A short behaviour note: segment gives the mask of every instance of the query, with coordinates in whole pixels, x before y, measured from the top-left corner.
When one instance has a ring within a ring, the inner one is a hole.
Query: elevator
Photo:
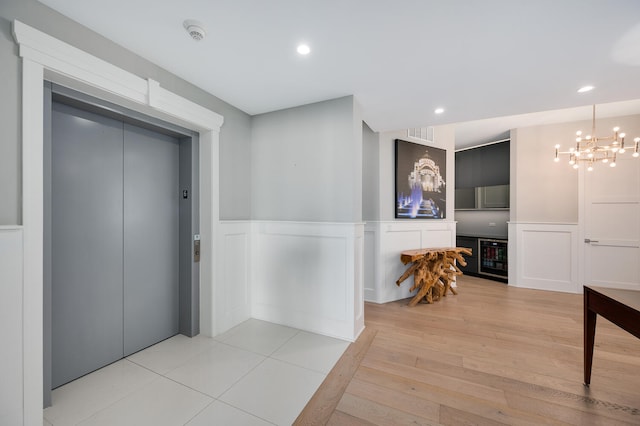
[[[46,82],[45,86],[44,201],[44,336],[45,406],[50,404],[50,390],[179,333],[191,336],[198,334],[199,278],[197,259],[193,249],[198,239],[198,134]]]

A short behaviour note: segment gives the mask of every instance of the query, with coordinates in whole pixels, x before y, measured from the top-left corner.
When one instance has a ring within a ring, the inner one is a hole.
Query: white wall
[[[577,224],[552,223],[532,223],[520,222],[509,224],[509,284],[518,287],[567,292],[580,292],[581,288],[579,268],[579,236]]]
[[[249,318],[255,318],[347,340],[354,341],[364,327],[363,284],[363,224],[284,221],[222,221],[219,227],[217,283],[220,283],[213,298],[216,329],[214,334],[221,333]]]
[[[355,340],[364,327],[363,284],[362,276],[363,248],[363,225],[346,223],[255,221],[254,226],[252,279],[252,317],[351,341]]]
[[[2,339],[2,349],[0,349],[0,425],[18,425],[23,423],[23,379],[22,375],[23,369],[22,309],[23,303],[22,291],[23,251],[22,229],[18,227],[0,226],[0,339]]]
[[[422,248],[455,246],[456,232],[455,222],[443,220],[420,221],[406,220],[396,220],[394,221],[386,221],[368,222],[365,226],[365,287],[364,292],[365,300],[378,303],[384,303],[409,297],[414,293],[409,292],[409,288],[413,285],[413,275],[398,286],[396,281],[410,265],[403,265],[400,259],[400,253],[404,250]]]
[[[571,142],[575,140],[575,131],[581,127],[585,129],[584,123],[563,123],[546,126],[539,126],[515,129],[511,135],[511,154],[512,174],[510,178],[511,183],[515,182],[517,190],[512,187],[511,196],[511,221],[549,222],[574,223],[578,221],[578,175],[575,170],[563,163],[557,163],[553,161],[555,144],[562,144],[567,150]]]
[[[413,276],[406,280],[398,287],[395,282],[407,267],[400,262],[400,254],[403,250],[420,248],[456,246],[456,225],[454,220],[455,172],[455,137],[454,126],[439,126],[434,129],[434,142],[428,145],[446,150],[446,190],[447,202],[445,219],[423,220],[395,219],[395,138],[417,143],[425,143],[407,137],[406,131],[387,132],[378,134],[378,173],[370,172],[370,175],[378,178],[377,185],[368,186],[369,191],[377,191],[377,193],[363,193],[364,198],[370,197],[378,200],[377,208],[379,220],[368,220],[365,226],[364,257],[364,274],[365,300],[380,303],[410,297],[408,290],[413,283]]]

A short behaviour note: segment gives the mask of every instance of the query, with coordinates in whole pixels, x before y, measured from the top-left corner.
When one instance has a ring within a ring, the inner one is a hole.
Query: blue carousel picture
[[[397,139],[395,143],[396,158],[395,169],[395,190],[396,200],[395,217],[405,219],[444,219],[446,215],[446,184],[445,180],[446,174],[446,150]]]

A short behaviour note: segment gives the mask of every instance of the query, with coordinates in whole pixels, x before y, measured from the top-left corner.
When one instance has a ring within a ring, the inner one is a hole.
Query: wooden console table
[[[466,262],[461,254],[472,255],[472,249],[460,247],[450,248],[432,248],[408,250],[401,252],[401,260],[403,264],[413,263],[396,282],[398,286],[412,274],[414,275],[414,283],[410,290],[420,289],[409,303],[409,306],[414,306],[422,300],[427,303],[432,303],[445,296],[449,290],[454,294],[458,294],[451,284],[456,275],[462,275],[462,271],[456,266],[456,261],[466,267]]]
[[[636,337],[640,338],[640,291],[599,287],[585,286],[584,291],[584,383],[589,387],[591,375],[594,345],[597,313]]]

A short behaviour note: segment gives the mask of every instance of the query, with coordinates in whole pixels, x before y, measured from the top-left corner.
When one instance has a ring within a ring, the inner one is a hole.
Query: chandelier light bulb
[[[640,153],[636,152],[635,152],[631,155],[636,158],[640,156]]]
[[[556,144],[555,147],[555,149],[559,149],[560,148],[560,144]]]
[[[606,164],[607,163],[609,162],[608,158],[604,158],[603,160],[602,158],[602,162]]]
[[[557,157],[555,157],[554,160],[554,162],[558,162],[561,160]]]
[[[593,158],[594,156],[595,155],[591,152],[590,151],[587,155],[588,158]]]
[[[618,147],[615,147],[615,146],[611,148],[611,151],[615,153],[618,152]]]
[[[582,140],[582,138],[581,137],[577,137],[576,140],[576,142],[581,142]]]
[[[624,154],[626,152],[625,148],[623,148],[621,147],[618,151],[619,154]]]
[[[592,170],[593,172],[593,166],[589,165],[587,169],[587,171],[591,172]]]
[[[581,132],[580,130],[576,132],[576,136],[581,136],[582,134],[582,130]]]
[[[625,132],[621,133],[620,132],[619,137],[623,138],[627,135],[624,133]]]
[[[571,159],[569,162],[570,165],[574,165],[575,164],[575,160]]]
[[[612,129],[614,130],[612,131],[617,132],[621,129],[617,126]]]
[[[616,167],[616,163],[615,162],[611,162],[610,165],[610,167]]]
[[[635,139],[634,137],[634,142],[638,143],[639,141],[640,143],[640,137],[636,137]]]
[[[573,165],[574,170],[575,169],[578,169],[579,167],[579,166],[577,163]]]
[[[591,135],[586,135],[585,138],[587,140],[591,140],[592,139]]]

